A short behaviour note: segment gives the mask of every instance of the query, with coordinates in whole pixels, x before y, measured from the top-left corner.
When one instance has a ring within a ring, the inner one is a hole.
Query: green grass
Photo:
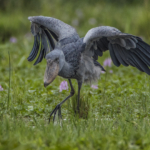
[[[149,2],[145,0],[141,5],[130,6],[126,5],[121,6],[115,5],[109,5],[109,3],[77,3],[67,2],[62,8],[62,1],[51,2],[48,6],[45,0],[39,12],[29,11],[24,12],[20,10],[12,11],[12,13],[0,13],[1,25],[5,27],[5,33],[2,29],[4,35],[9,31],[10,35],[5,39],[5,43],[0,43],[0,83],[5,91],[0,91],[0,150],[33,150],[31,149],[39,150],[43,149],[46,150],[50,149],[67,150],[85,150],[90,149],[105,150],[130,150],[139,149],[146,150],[150,149],[150,80],[149,76],[132,67],[125,67],[121,66],[118,68],[113,65],[111,68],[106,68],[107,73],[101,75],[101,80],[98,81],[98,89],[93,89],[88,85],[84,84],[81,91],[82,112],[79,116],[75,116],[74,112],[76,95],[62,105],[62,113],[63,121],[59,122],[57,117],[55,124],[48,124],[49,113],[54,109],[57,104],[69,95],[69,90],[59,93],[59,85],[64,79],[58,76],[53,83],[46,88],[43,85],[43,80],[46,61],[44,60],[36,66],[28,62],[27,58],[31,50],[33,43],[33,37],[28,36],[24,36],[29,30],[30,24],[26,18],[30,15],[37,15],[41,14],[58,18],[70,24],[74,20],[78,20],[78,25],[75,26],[81,37],[84,36],[90,28],[101,25],[105,25],[114,26],[125,32],[141,36],[150,44],[150,34],[149,22],[150,18],[149,7]],[[7,38],[10,36],[17,36],[18,40],[15,44],[9,43]],[[105,58],[109,57],[109,53],[105,52],[104,56],[98,59],[102,65]],[[96,18],[95,24],[89,24],[89,18]],[[77,93],[77,83],[73,79],[73,84]],[[110,69],[114,71],[111,75],[109,72]],[[10,65],[9,62],[9,53],[10,55]],[[80,16],[80,11],[83,15]]]

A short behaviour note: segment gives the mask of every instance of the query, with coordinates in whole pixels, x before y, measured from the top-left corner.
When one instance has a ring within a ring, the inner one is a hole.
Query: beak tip
[[[46,88],[49,84],[46,82],[44,82],[44,87]]]

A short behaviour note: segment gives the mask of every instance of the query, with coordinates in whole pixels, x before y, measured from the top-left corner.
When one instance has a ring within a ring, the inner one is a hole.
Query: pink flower
[[[105,71],[101,71],[101,74],[105,74],[106,72]]]
[[[16,43],[17,42],[17,38],[13,37],[11,37],[9,41],[12,43]]]
[[[0,91],[3,91],[3,89],[1,85],[0,86]]]
[[[91,88],[96,89],[98,89],[98,85],[91,85]]]
[[[59,92],[62,92],[62,90],[68,90],[68,85],[67,81],[62,81],[60,84],[59,88]]]
[[[113,73],[113,70],[110,70],[109,73]]]
[[[104,60],[103,65],[105,67],[109,66],[110,68],[111,66],[112,61],[111,58],[108,58]]]

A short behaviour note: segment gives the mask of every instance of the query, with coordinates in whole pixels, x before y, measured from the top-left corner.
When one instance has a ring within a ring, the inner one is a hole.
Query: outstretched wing
[[[138,69],[143,72],[146,72],[149,76],[150,74],[150,68],[149,70],[150,62],[150,45],[149,45],[146,43],[140,38],[129,34],[123,33],[117,29],[113,27],[106,26],[102,26],[100,27],[92,28],[92,29],[88,31],[84,38],[83,42],[86,43],[86,48],[84,52],[85,54],[90,56],[97,60],[98,58],[98,56],[102,56],[104,51],[109,50],[110,54],[111,57],[113,62],[117,67],[121,64],[125,66],[129,66],[130,65],[137,68]]]
[[[75,29],[69,25],[57,19],[50,17],[39,16],[35,16],[33,17],[28,17],[28,18],[31,22],[31,31],[34,36],[34,44],[31,52],[28,58],[28,61],[33,61],[39,53],[39,55],[35,63],[33,64],[35,65],[40,62],[41,62],[44,57],[45,59],[46,54],[55,48],[55,43],[65,38],[71,37],[73,35],[77,35],[77,33]]]

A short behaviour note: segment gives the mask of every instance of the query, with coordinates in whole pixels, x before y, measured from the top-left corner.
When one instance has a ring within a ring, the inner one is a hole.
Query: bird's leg
[[[78,81],[78,94],[77,107],[77,111],[79,114],[80,110],[80,92],[82,84],[82,81]]]
[[[59,118],[62,118],[61,113],[61,105],[68,99],[74,95],[75,91],[73,87],[72,83],[70,79],[68,79],[71,89],[70,95],[63,100],[63,101],[59,103],[51,113],[50,115],[49,122],[50,124],[50,119],[53,114],[54,114],[53,121],[55,120],[55,117],[58,110],[58,114]]]

